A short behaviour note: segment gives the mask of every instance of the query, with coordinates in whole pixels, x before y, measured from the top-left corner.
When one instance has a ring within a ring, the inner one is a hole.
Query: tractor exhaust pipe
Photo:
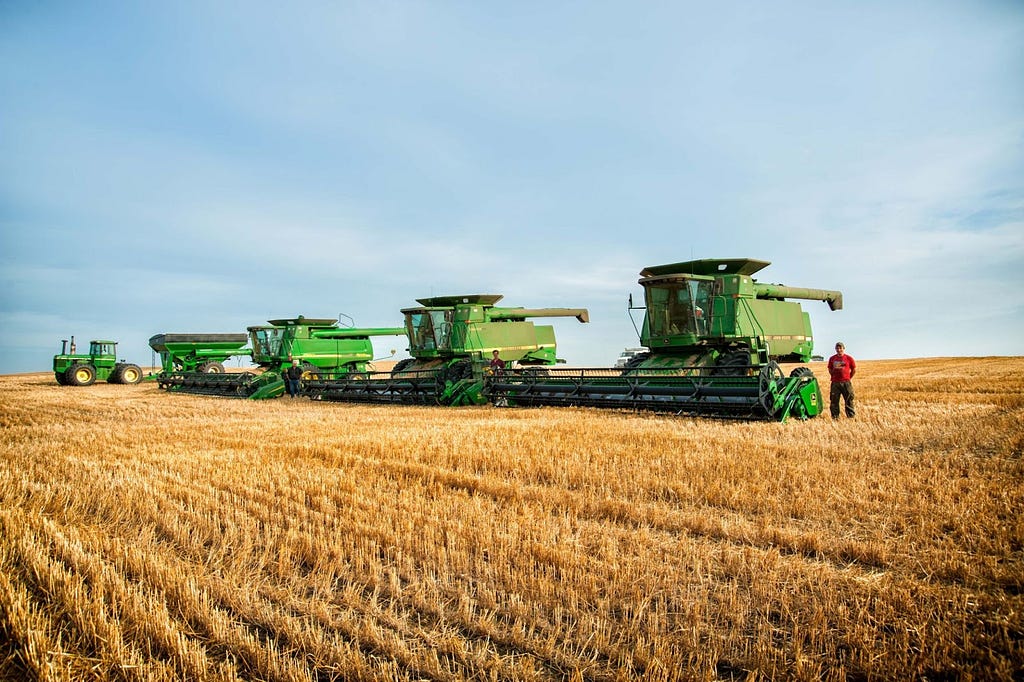
[[[66,339],[62,339],[62,346],[61,355],[63,355],[67,354],[67,348],[68,340]]]

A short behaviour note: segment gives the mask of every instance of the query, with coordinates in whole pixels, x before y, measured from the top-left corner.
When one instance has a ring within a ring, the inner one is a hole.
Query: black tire
[[[66,380],[65,373],[61,372],[54,372],[55,378],[58,384],[62,386],[68,385]]]
[[[797,377],[805,377],[816,378],[816,376],[810,368],[806,367],[797,367],[791,372],[790,377],[796,378]]]
[[[467,379],[472,377],[472,361],[468,359],[463,359],[450,364],[445,370],[444,375],[445,381],[457,382],[463,379]]]
[[[403,371],[408,367],[412,365],[416,362],[416,358],[405,358],[396,363],[396,365],[391,369],[391,374],[395,374],[399,373]]]
[[[72,386],[88,386],[94,384],[96,377],[96,370],[92,365],[86,364],[77,364],[68,368],[65,373],[65,378],[68,384]]]
[[[118,383],[131,385],[138,384],[143,379],[143,373],[140,367],[134,364],[125,364],[120,367],[118,374]]]
[[[315,380],[319,380],[322,370],[318,367],[308,362],[302,362],[300,365],[303,371],[301,379],[302,381]]]
[[[712,376],[748,376],[750,373],[750,355],[748,351],[730,351],[719,356],[710,372]]]
[[[639,353],[630,358],[625,364],[621,372],[621,375],[626,375],[631,373],[638,369],[640,365],[646,361],[651,357],[651,353],[647,352],[645,353]]]
[[[202,373],[219,374],[225,373],[225,368],[223,364],[219,362],[213,361],[211,362],[206,362],[201,364],[197,367],[197,371]]]

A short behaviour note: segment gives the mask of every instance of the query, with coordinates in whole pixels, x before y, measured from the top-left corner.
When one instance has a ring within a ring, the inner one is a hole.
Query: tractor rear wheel
[[[96,373],[95,369],[92,365],[84,364],[79,364],[71,367],[66,371],[65,376],[68,385],[77,386],[87,386],[95,383]]]
[[[143,374],[141,368],[134,364],[126,364],[121,367],[118,373],[118,383],[133,385],[138,383],[142,380]]]
[[[225,373],[225,368],[222,363],[213,361],[215,362],[207,362],[198,366],[197,370],[202,373],[221,374]]]

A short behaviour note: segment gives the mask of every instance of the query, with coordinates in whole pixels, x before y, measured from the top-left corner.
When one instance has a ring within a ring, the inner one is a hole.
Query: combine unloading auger
[[[688,415],[784,421],[787,417],[809,418],[820,414],[823,402],[818,382],[808,367],[798,367],[786,376],[778,362],[808,362],[813,346],[809,317],[791,298],[826,301],[832,310],[842,309],[842,294],[837,291],[789,287],[759,283],[750,276],[770,264],[749,258],[693,261],[645,268],[639,281],[645,292],[644,320],[640,338],[649,352],[633,357],[623,369],[556,369],[539,373],[527,370],[509,370],[488,378],[483,393],[494,404],[525,405],[571,405],[666,411]]]
[[[157,378],[159,386],[168,390],[197,394],[258,399],[279,397],[286,391],[282,371],[294,360],[299,360],[305,380],[311,380],[322,375],[340,376],[350,372],[364,372],[374,355],[370,336],[404,335],[404,328],[358,328],[340,327],[336,319],[298,318],[269,320],[269,326],[248,327],[248,336],[241,334],[161,334],[150,338],[150,346],[162,353],[164,370]],[[247,354],[260,369],[251,372],[225,373],[222,362],[227,358]],[[248,338],[252,348],[242,348]],[[218,365],[220,370],[208,368]]]
[[[417,299],[421,307],[403,309],[411,357],[398,363],[391,372],[365,372],[322,374],[303,383],[303,392],[314,399],[369,403],[468,405],[485,403],[486,399],[482,393],[487,366],[496,350],[503,361],[533,367],[553,366],[557,363],[554,330],[550,325],[536,325],[527,318],[576,317],[581,323],[589,320],[587,309],[565,308],[528,309],[494,307],[502,295],[478,294]]]

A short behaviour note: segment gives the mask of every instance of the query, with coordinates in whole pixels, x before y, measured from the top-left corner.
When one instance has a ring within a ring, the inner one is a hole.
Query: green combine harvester
[[[640,341],[649,351],[633,356],[623,369],[556,369],[540,374],[513,369],[487,380],[483,395],[496,404],[524,405],[569,405],[658,410],[690,415],[785,421],[786,417],[811,418],[822,412],[823,402],[818,382],[808,367],[797,367],[786,377],[779,362],[806,363],[812,358],[813,342],[809,316],[794,299],[826,301],[832,310],[842,309],[842,292],[759,283],[751,277],[771,263],[752,259],[706,259],[649,267],[640,272],[645,301],[644,312]]]
[[[109,340],[91,340],[88,354],[77,354],[73,335],[68,348],[68,340],[62,340],[61,353],[53,357],[53,370],[57,384],[73,386],[89,386],[99,379],[114,384],[137,384],[143,379],[143,371],[138,365],[117,360],[116,355],[117,342]]]
[[[157,378],[159,386],[170,391],[255,399],[277,398],[285,392],[285,386],[282,371],[297,359],[302,367],[304,380],[308,381],[324,375],[339,376],[352,372],[365,372],[374,355],[370,336],[405,335],[405,328],[353,328],[339,326],[338,320],[300,317],[270,320],[267,326],[248,327],[248,336],[239,334],[160,334],[150,338],[150,345],[161,354],[165,369]],[[261,370],[256,372],[228,373],[223,372],[223,361],[232,356],[248,356]],[[247,337],[251,348],[243,348]]]
[[[501,359],[510,364],[514,362],[530,371],[557,364],[555,334],[551,325],[534,325],[530,318],[575,317],[582,323],[589,322],[587,309],[552,308],[536,309],[495,307],[502,295],[477,294],[416,299],[420,307],[402,309],[411,357],[401,361],[389,372],[323,374],[303,383],[303,392],[313,398],[323,400],[380,403],[462,405],[484,404],[486,400],[482,392],[493,351],[497,350]]]

